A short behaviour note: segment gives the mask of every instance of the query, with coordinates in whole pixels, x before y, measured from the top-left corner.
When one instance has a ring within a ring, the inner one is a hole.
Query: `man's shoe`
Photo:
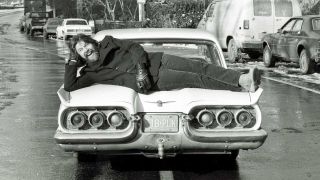
[[[255,67],[251,69],[250,69],[248,73],[246,74],[242,74],[239,79],[239,85],[246,90],[251,92],[255,92],[258,88],[261,82],[261,73],[259,69]]]

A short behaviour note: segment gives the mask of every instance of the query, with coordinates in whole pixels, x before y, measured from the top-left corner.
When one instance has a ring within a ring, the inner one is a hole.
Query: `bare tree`
[[[99,4],[103,6],[104,8],[104,19],[107,20],[108,18],[108,13],[110,16],[112,21],[115,21],[115,10],[117,3],[117,1],[121,1],[123,5],[123,3],[122,0],[95,0],[97,4]]]
[[[137,10],[138,8],[136,0],[84,0],[83,6],[83,10],[91,19],[97,15],[100,14],[104,20],[112,20],[110,21],[121,20],[125,21],[128,20],[135,20],[136,18]],[[101,7],[101,11],[99,11],[100,13],[93,11],[93,9],[99,7]]]

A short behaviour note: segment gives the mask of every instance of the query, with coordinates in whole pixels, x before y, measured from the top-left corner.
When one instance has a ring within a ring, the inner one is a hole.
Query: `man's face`
[[[75,48],[78,54],[89,63],[95,62],[97,61],[99,57],[99,53],[96,46],[93,45],[95,44],[89,43],[85,43],[84,41],[80,41],[76,44]]]

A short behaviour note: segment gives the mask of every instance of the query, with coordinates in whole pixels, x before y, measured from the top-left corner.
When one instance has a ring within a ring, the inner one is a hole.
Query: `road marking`
[[[298,85],[288,82],[282,80],[274,79],[276,78],[266,77],[262,77],[262,78],[270,80],[281,83],[293,86],[304,90],[312,92],[318,94],[320,94],[320,92],[316,90],[309,88]]]
[[[32,50],[39,51],[41,52],[39,48],[27,47],[23,47],[26,49]]]
[[[160,179],[161,180],[174,180],[173,172],[171,171],[159,171]]]

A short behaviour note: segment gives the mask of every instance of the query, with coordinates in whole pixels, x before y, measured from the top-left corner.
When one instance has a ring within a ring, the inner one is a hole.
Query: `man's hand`
[[[144,66],[144,64],[139,64],[138,62],[137,67],[137,72],[136,77],[137,85],[139,89],[142,93],[147,93],[150,88],[151,88],[151,84],[150,80],[148,76],[148,74]]]
[[[65,59],[65,63],[69,65],[73,65],[78,64],[78,61],[76,53],[74,49],[69,45],[69,57]]]

